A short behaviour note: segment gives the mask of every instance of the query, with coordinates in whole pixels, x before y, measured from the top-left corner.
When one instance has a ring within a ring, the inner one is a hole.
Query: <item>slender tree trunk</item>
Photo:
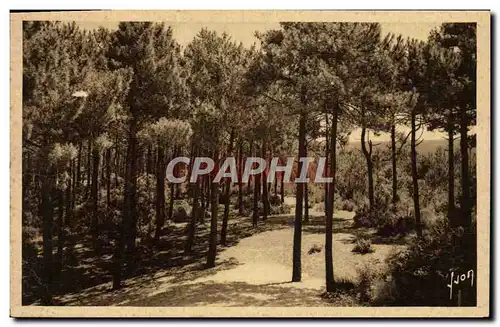
[[[231,178],[227,178],[226,182],[225,183],[225,192],[224,196],[225,198],[224,211],[221,232],[221,245],[226,246],[227,231],[229,215],[230,203]],[[230,136],[230,138],[227,151],[228,155],[228,156],[232,156],[233,149],[234,135],[234,131],[231,131]]]
[[[243,183],[242,179],[243,169],[243,142],[241,139],[239,143],[238,160],[238,207],[239,215],[243,215],[243,211],[244,207],[243,202]]]
[[[296,183],[296,201],[295,220],[294,227],[293,250],[293,263],[292,282],[301,282],[301,240],[302,220],[304,187],[304,183]],[[305,157],[306,145],[305,143],[306,139],[306,124],[307,116],[302,112],[299,119],[299,158]],[[302,171],[303,162],[299,161],[298,172]]]
[[[337,105],[333,113],[330,142],[330,159],[329,161],[330,165],[328,175],[332,177],[332,181],[329,185],[325,233],[325,257],[326,279],[326,288],[327,292],[333,292],[335,289],[335,284],[333,268],[333,225],[334,205],[336,174],[336,150],[337,128],[337,121],[339,106]]]
[[[325,129],[325,162],[326,172],[330,171],[329,170],[328,168],[329,163],[330,147],[329,124],[328,113],[325,112],[325,120],[326,124]],[[328,214],[329,188],[330,187],[329,183],[325,183],[324,188],[324,208],[325,216],[329,215]],[[328,173],[325,173],[326,176],[329,176]],[[319,172],[322,173],[324,172]]]
[[[308,187],[308,183],[304,183],[303,185],[304,189],[304,222],[308,223],[309,221],[309,206]],[[306,144],[305,153],[306,158],[307,156],[307,146]]]
[[[57,251],[55,257],[55,275],[58,277],[62,269],[63,249],[63,238],[62,234],[63,234],[64,223],[65,205],[65,201],[64,197],[65,195],[63,190],[57,190],[58,212],[56,224],[57,238]]]
[[[206,180],[205,176],[204,176],[200,178],[199,184],[200,196],[201,210],[200,214],[198,218],[199,223],[204,223],[205,212],[206,208],[205,186]]]
[[[308,223],[309,221],[309,204],[308,189],[308,185],[306,182],[304,185],[304,222]]]
[[[106,159],[106,195],[107,197],[106,200],[108,210],[110,208],[111,200],[111,152],[111,148],[107,148]]]
[[[91,170],[92,166],[91,164],[92,144],[92,138],[89,138],[88,142],[87,159],[87,169],[86,174],[87,180],[86,191],[86,195],[90,194],[87,192],[90,190],[91,184]]]
[[[267,166],[266,168],[261,175],[261,179],[263,187],[262,195],[263,209],[263,220],[265,221],[267,220],[270,208],[269,199],[269,190],[267,180],[267,170],[266,172]],[[262,151],[262,156],[266,161],[267,163],[267,146],[266,137],[264,136]]]
[[[98,219],[99,214],[98,209],[98,181],[99,167],[100,155],[98,150],[95,147],[93,150],[93,155],[92,162],[93,166],[92,171],[91,197],[92,207],[93,209],[91,226],[91,230],[93,249],[98,253],[100,249],[99,242]]]
[[[366,143],[366,129],[363,125],[361,135],[361,139],[362,151],[365,157],[367,165],[368,183],[368,194],[370,207],[370,211],[374,206],[374,187],[373,176],[372,147],[372,143],[370,139],[368,142],[369,147],[367,150]]]
[[[454,156],[454,133],[451,124],[448,129],[448,217],[450,225],[453,226],[455,225],[453,214],[455,210],[455,178],[454,173],[455,169]]]
[[[133,254],[135,254],[137,230],[137,210],[136,206],[137,172],[137,121],[134,117],[131,122],[129,140],[129,149],[126,162],[129,164],[129,173],[125,182],[127,186],[125,192],[124,201],[128,202],[127,215],[128,213],[126,236],[126,243],[127,251],[126,256],[127,264],[133,263]]]
[[[255,227],[258,225],[259,211],[259,198],[260,182],[261,180],[260,175],[254,175],[255,179],[253,193],[253,210],[252,219],[253,227]],[[256,146],[255,149],[255,153],[258,153],[258,146]]]
[[[216,256],[217,246],[217,231],[218,209],[218,196],[219,184],[212,179],[211,192],[210,196],[211,202],[211,219],[209,239],[209,249],[207,255],[207,268],[215,267]],[[218,160],[218,151],[216,150],[214,154],[215,169],[217,172]]]
[[[392,163],[392,204],[396,204],[398,200],[398,196],[397,192],[398,188],[397,175],[397,160],[396,155],[397,157],[396,150],[396,132],[395,125],[394,123],[391,127],[391,141]]]
[[[152,172],[153,162],[152,147],[150,144],[148,147],[147,155],[146,172],[147,174],[151,174]]]
[[[249,176],[247,187],[248,191],[247,194],[251,194],[249,193],[252,188],[252,182],[253,176]],[[254,153],[254,144],[253,140],[251,140],[249,146],[249,152],[253,157]]]
[[[200,186],[200,181],[199,183],[200,178],[197,178],[196,182],[191,184],[194,189],[192,210],[188,228],[188,234],[186,243],[185,248],[185,252],[187,253],[191,252],[195,237],[196,231],[196,227],[199,204]],[[195,157],[197,154],[199,150],[195,150]]]
[[[76,180],[75,189],[79,190],[81,179],[81,163],[83,147],[83,142],[80,141],[79,143],[77,159],[76,170]]]
[[[165,221],[165,178],[164,155],[164,146],[159,141],[158,143],[156,177],[156,228],[154,237],[157,242],[160,237],[161,231],[164,225]]]
[[[52,288],[53,266],[53,237],[52,233],[53,229],[53,208],[52,204],[53,182],[53,176],[54,172],[53,169],[44,167],[42,171],[42,188],[41,211],[43,219],[43,282],[44,288],[42,303],[45,305],[52,305]],[[48,163],[48,157],[41,161]],[[49,148],[43,151],[49,154]]]
[[[468,129],[466,113],[466,109],[462,109],[461,115],[460,126],[460,142],[461,164],[461,187],[462,191],[461,202],[461,207],[463,223],[464,228],[469,232],[472,225],[472,221],[471,214],[472,208],[470,196],[470,188],[469,165],[468,142],[468,134],[467,136]]]
[[[280,193],[281,203],[284,203],[284,173],[281,173],[280,186]]]
[[[274,197],[277,197],[277,183],[278,177],[277,179],[277,174],[275,174],[273,184],[274,193]]]
[[[417,163],[416,140],[416,114],[412,111],[411,118],[411,165],[412,171],[413,193],[414,209],[416,228],[417,236],[420,237],[422,236],[422,230],[420,209],[419,196],[418,178],[417,173]]]

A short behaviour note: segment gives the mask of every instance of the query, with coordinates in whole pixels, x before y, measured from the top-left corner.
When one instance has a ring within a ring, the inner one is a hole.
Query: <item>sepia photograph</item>
[[[190,317],[253,316],[365,317],[388,316],[440,317],[488,317],[490,302],[490,12],[344,12],[326,11],[130,12],[11,13],[11,315],[15,317]]]

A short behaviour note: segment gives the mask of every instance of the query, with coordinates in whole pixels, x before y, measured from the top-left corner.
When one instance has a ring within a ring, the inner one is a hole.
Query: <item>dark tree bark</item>
[[[45,305],[51,305],[52,303],[53,252],[53,208],[52,204],[53,182],[53,177],[54,171],[50,168],[43,168],[42,173],[42,188],[41,192],[42,196],[41,203],[41,211],[43,219],[43,282],[45,287],[42,302]],[[46,160],[41,160],[44,162],[48,162],[47,157]],[[48,154],[49,150],[48,149],[44,151]]]
[[[107,198],[106,199],[107,207],[109,210],[111,203],[111,154],[111,148],[108,148],[106,154],[106,194]]]
[[[210,196],[211,208],[211,218],[209,240],[209,249],[207,255],[207,268],[215,267],[216,256],[217,246],[217,231],[218,209],[218,197],[219,183],[216,183],[212,178],[211,192]],[[217,150],[214,155],[215,169],[217,171],[218,154]]]
[[[391,155],[392,163],[392,204],[396,204],[398,200],[398,196],[397,192],[398,188],[397,175],[397,164],[396,143],[396,132],[395,125],[394,123],[391,127],[391,147],[392,157]]]
[[[63,236],[64,221],[65,207],[65,191],[61,190],[57,190],[58,212],[56,224],[57,240],[57,249],[55,257],[55,275],[58,277],[62,269],[63,249],[63,243],[64,245]]]
[[[465,108],[461,110],[460,129],[460,143],[461,165],[461,187],[462,191],[461,200],[461,207],[463,223],[462,223],[465,229],[470,232],[472,224],[472,219],[471,214],[472,208],[470,196],[470,183],[471,185],[469,170],[468,135],[467,137],[468,127],[467,113]]]
[[[241,139],[239,143],[238,160],[238,207],[239,215],[243,215],[243,208],[244,210],[243,201],[243,183],[242,179],[243,169],[243,142]]]
[[[370,211],[374,206],[374,191],[373,170],[373,163],[372,159],[373,145],[370,139],[368,142],[368,149],[366,143],[366,127],[362,127],[361,137],[361,141],[362,151],[365,157],[367,165],[368,183],[368,194],[370,207]]]
[[[150,145],[149,144],[147,154],[146,171],[147,174],[151,174],[152,173],[153,165],[153,161],[152,146]]]
[[[191,252],[195,237],[196,231],[197,216],[199,211],[199,205],[200,185],[200,181],[199,183],[200,178],[197,178],[196,182],[191,184],[194,189],[193,196],[193,202],[192,209],[189,226],[188,227],[188,233],[187,240],[185,246],[185,252],[187,253]],[[195,156],[197,155],[198,151],[195,149]]]
[[[91,230],[93,249],[98,253],[100,249],[99,242],[98,218],[99,214],[98,205],[98,178],[99,170],[100,154],[96,147],[93,149],[92,168],[92,175],[91,196],[91,200],[93,211],[92,215]]]
[[[225,195],[224,193],[225,200],[223,218],[221,232],[221,245],[226,246],[227,231],[229,215],[230,203],[231,178],[227,178],[225,182]],[[232,156],[233,149],[234,135],[234,131],[231,131],[230,138],[227,150],[227,156]]]
[[[160,237],[161,231],[164,225],[165,221],[165,178],[164,155],[164,146],[158,141],[158,146],[156,167],[156,219],[155,240],[158,241]]]
[[[277,174],[275,174],[273,184],[274,193],[274,197],[277,197],[277,183],[278,177],[277,179]]]
[[[301,282],[301,252],[302,224],[303,200],[304,190],[303,183],[296,183],[296,206],[294,227],[293,250],[293,263],[292,282]],[[299,119],[299,157],[305,157],[306,139],[306,126],[307,116],[302,112]],[[303,163],[299,160],[298,171],[302,170]]]
[[[81,179],[81,163],[83,147],[83,142],[80,141],[79,143],[77,159],[76,170],[76,178],[75,189],[79,190]]]
[[[417,163],[416,140],[416,115],[413,111],[411,114],[411,167],[412,173],[413,191],[414,211],[416,227],[417,236],[420,237],[422,236],[422,229],[420,208],[419,197],[419,192],[417,170]]]
[[[330,146],[329,141],[330,143],[330,139],[329,132],[330,134],[329,126],[329,122],[328,113],[325,113],[325,120],[326,124],[325,129],[325,161],[326,172],[329,172],[329,164]],[[325,183],[324,188],[324,208],[325,216],[329,215],[328,214],[329,188],[330,187],[329,183]],[[328,173],[325,173],[326,176],[329,176]],[[316,172],[319,173],[324,173],[322,172]]]
[[[200,214],[198,218],[199,223],[204,223],[205,214],[206,208],[206,203],[205,188],[206,180],[205,176],[201,177],[200,178],[200,183],[199,181],[200,187],[199,185],[200,195],[200,199],[201,207]]]
[[[261,175],[261,179],[263,188],[262,189],[263,214],[263,220],[265,221],[267,220],[270,208],[269,199],[269,190],[267,180],[267,172],[265,169]],[[264,137],[262,151],[262,158],[264,158],[267,162],[267,143],[264,135]]]
[[[335,284],[333,268],[333,223],[334,205],[336,173],[336,150],[337,128],[337,121],[339,106],[337,105],[333,113],[330,142],[330,157],[329,161],[330,165],[328,173],[332,177],[332,181],[329,185],[326,221],[325,232],[325,257],[326,279],[326,288],[327,292],[333,292],[335,289]]]
[[[448,212],[447,212],[450,225],[453,226],[455,225],[453,214],[455,210],[455,178],[454,173],[455,169],[454,156],[454,134],[453,127],[450,125],[448,129]]]
[[[304,189],[304,222],[308,223],[309,221],[309,206],[308,187],[308,183],[304,183],[303,185]],[[305,157],[307,157],[307,146],[306,144],[305,153]]]
[[[91,187],[91,182],[92,170],[91,172],[92,166],[91,156],[92,154],[92,138],[89,138],[88,142],[87,157],[86,177],[87,177],[86,193],[86,197],[89,193],[88,191],[89,191]]]
[[[304,185],[304,222],[308,223],[309,221],[309,204],[308,189],[308,185],[306,182]]]
[[[284,203],[284,173],[281,174],[280,183],[280,193],[281,203]]]
[[[127,219],[126,234],[126,245],[127,251],[126,256],[127,264],[134,262],[132,257],[135,252],[136,246],[137,224],[136,192],[137,188],[137,120],[134,118],[131,123],[129,135],[129,151],[127,151],[127,159],[126,161],[129,166],[129,172],[124,183],[126,184],[124,200],[126,204]]]
[[[259,202],[260,181],[261,181],[260,174],[256,175],[255,175],[255,179],[253,193],[253,207],[252,222],[254,228],[258,225],[259,211],[259,205],[258,207]],[[255,150],[257,154],[258,152],[258,148],[256,145]]]

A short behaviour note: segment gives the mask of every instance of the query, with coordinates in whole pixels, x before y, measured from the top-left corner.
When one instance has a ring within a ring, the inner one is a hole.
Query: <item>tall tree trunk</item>
[[[170,194],[169,200],[168,215],[167,215],[169,220],[172,220],[173,218],[174,197],[175,189],[175,184],[171,183],[169,183],[169,196]]]
[[[276,197],[278,196],[277,193],[278,195],[277,190],[277,182],[278,180],[276,172],[275,174],[273,184],[274,193],[274,197]]]
[[[308,223],[309,221],[309,204],[308,189],[308,185],[306,182],[304,185],[304,222]]]
[[[57,249],[55,257],[55,266],[54,268],[55,276],[58,277],[62,269],[63,247],[63,235],[62,237],[64,224],[65,205],[64,200],[65,202],[64,195],[65,195],[63,190],[57,190],[58,209],[57,216],[56,224],[57,240]]]
[[[252,222],[254,228],[258,225],[259,211],[259,198],[260,182],[261,180],[260,175],[254,175],[255,177],[253,193],[253,207]],[[255,146],[255,153],[258,153],[258,146]]]
[[[42,303],[45,305],[52,305],[52,288],[53,266],[53,237],[52,233],[53,229],[53,208],[52,204],[53,182],[53,176],[54,172],[53,169],[44,167],[42,171],[42,188],[41,192],[42,196],[41,203],[41,211],[43,219],[43,279],[44,289]],[[48,163],[48,157],[41,161]],[[44,152],[49,153],[49,149],[44,150]]]
[[[112,149],[108,147],[106,155],[106,197],[107,195],[106,201],[108,210],[109,210],[111,202],[111,157],[112,159],[111,153]]]
[[[209,249],[207,255],[207,268],[215,267],[216,256],[217,246],[217,231],[218,209],[218,196],[219,184],[212,179],[211,192],[210,196],[211,202],[211,219],[209,239]],[[215,170],[216,172],[218,169],[218,151],[216,150],[214,154]]]
[[[411,118],[411,167],[412,173],[413,191],[414,211],[416,227],[417,236],[420,237],[422,236],[422,231],[421,218],[419,198],[419,191],[417,171],[417,163],[416,140],[416,114],[412,111]]]
[[[200,198],[201,208],[200,213],[198,218],[198,222],[203,224],[205,215],[206,207],[205,187],[206,180],[205,176],[201,177],[200,176],[199,186],[200,194]]]
[[[254,143],[252,139],[249,144],[249,152],[251,156],[253,156],[255,155],[254,150]],[[247,187],[248,192],[246,193],[249,194],[250,194],[250,190],[252,189],[252,180],[253,176],[249,176]]]
[[[267,180],[267,166],[266,164],[266,168],[261,175],[261,179],[263,187],[262,190],[263,213],[263,220],[265,221],[267,220],[270,208],[269,199],[269,190]],[[266,136],[264,136],[262,151],[262,156],[266,161],[267,163],[267,147]]]
[[[294,228],[293,247],[293,263],[292,282],[301,282],[301,240],[302,224],[303,200],[304,190],[303,183],[296,183],[296,204]],[[306,143],[305,145],[306,137],[306,124],[307,116],[302,112],[299,119],[299,158],[305,157]],[[298,171],[301,172],[303,163],[299,160]]]
[[[152,172],[153,167],[153,163],[152,146],[150,145],[149,144],[147,154],[146,171],[147,174],[151,174]]]
[[[280,193],[281,203],[284,203],[284,173],[279,174],[281,175],[280,182]]]
[[[164,155],[164,147],[162,143],[158,142],[157,158],[156,179],[156,228],[154,237],[157,242],[160,237],[161,231],[164,225],[165,221],[165,178]]]
[[[461,110],[460,125],[460,142],[461,164],[461,187],[462,191],[461,198],[461,207],[463,223],[464,228],[469,232],[472,225],[472,221],[471,214],[472,208],[470,196],[470,189],[469,164],[468,141],[468,134],[467,136],[468,128],[467,113],[465,108]]]
[[[128,216],[126,230],[126,246],[127,250],[126,255],[127,265],[133,263],[133,254],[135,254],[137,230],[137,209],[136,207],[137,173],[137,121],[134,117],[131,122],[129,137],[129,149],[126,162],[129,164],[129,173],[125,182],[126,184],[124,201],[128,203],[127,212]]]
[[[396,129],[395,124],[392,124],[391,129],[391,146],[392,158],[391,156],[392,162],[392,204],[396,204],[398,200],[398,196],[397,192],[398,188],[397,175],[397,169],[396,138]]]
[[[240,140],[239,144],[238,159],[238,207],[239,215],[243,215],[243,211],[244,207],[243,202],[243,183],[242,179],[243,169],[243,140]]]
[[[308,187],[308,183],[304,183],[303,185],[304,189],[304,222],[308,223],[309,221],[309,206]],[[305,153],[306,158],[307,156],[307,146],[306,144]],[[306,177],[308,175],[307,173]]]
[[[455,210],[455,177],[454,170],[455,172],[454,153],[454,135],[453,128],[450,123],[448,130],[448,214],[447,212],[450,225],[453,226],[455,225],[453,214]]]
[[[86,176],[87,180],[86,191],[86,197],[87,197],[91,188],[91,175],[92,175],[91,171],[92,167],[91,161],[92,149],[92,137],[90,137],[88,141],[87,158]]]
[[[370,207],[370,211],[374,206],[374,192],[373,171],[373,167],[372,156],[373,146],[371,140],[368,141],[368,150],[366,144],[366,127],[362,126],[361,141],[362,151],[365,157],[367,165],[368,183],[368,194]]]
[[[192,209],[189,226],[188,227],[188,233],[187,240],[185,246],[185,252],[187,253],[191,252],[195,237],[196,231],[196,225],[198,217],[197,217],[199,210],[200,183],[200,178],[198,177],[195,182],[196,183],[191,183],[193,188],[194,188]],[[196,148],[194,156],[197,156],[198,152]]]
[[[93,212],[92,215],[91,230],[93,249],[98,253],[100,249],[99,242],[98,219],[99,212],[98,211],[98,180],[99,168],[100,154],[97,148],[95,146],[93,150],[92,167],[92,173],[91,196],[92,208]]]
[[[227,230],[229,216],[230,202],[231,179],[227,178],[225,182],[225,191],[224,198],[225,196],[224,211],[221,232],[221,245],[226,246]],[[233,148],[234,136],[234,132],[235,131],[231,130],[229,143],[227,150],[227,156],[232,156]]]
[[[79,143],[77,159],[76,170],[76,178],[75,189],[78,190],[80,186],[81,178],[81,163],[83,147],[83,142],[80,141]]]
[[[330,159],[329,161],[330,165],[328,175],[332,177],[332,181],[329,185],[326,221],[325,232],[325,257],[326,279],[326,288],[327,292],[333,292],[335,289],[335,285],[333,267],[333,225],[334,205],[336,174],[336,150],[337,128],[337,121],[339,106],[337,105],[334,109],[332,122],[330,142]]]
[[[328,114],[329,113],[325,112],[325,145],[325,163],[326,171],[324,175],[329,176],[327,172],[329,171],[328,167],[329,163],[330,148],[329,123]],[[324,211],[326,217],[328,215],[329,191],[330,185],[329,183],[325,183],[324,188]],[[322,172],[316,172],[319,173],[324,173]]]

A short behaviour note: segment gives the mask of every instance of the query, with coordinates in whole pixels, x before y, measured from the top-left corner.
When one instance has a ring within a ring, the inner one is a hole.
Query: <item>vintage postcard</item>
[[[11,13],[11,317],[490,317],[490,11],[90,11],[64,12]]]

